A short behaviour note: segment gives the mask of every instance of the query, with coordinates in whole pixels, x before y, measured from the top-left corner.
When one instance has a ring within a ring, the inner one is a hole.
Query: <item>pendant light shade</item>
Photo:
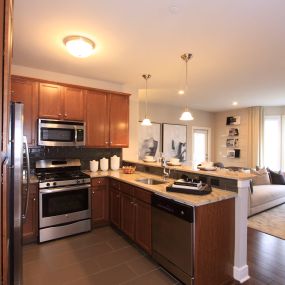
[[[192,56],[192,54],[190,53],[186,53],[182,55],[181,56],[182,60],[186,63],[185,83],[185,87],[184,94],[186,94],[187,96],[188,90],[188,62]],[[188,108],[187,104],[185,108],[185,109],[180,118],[180,120],[185,121],[190,121],[194,119]]]
[[[185,121],[190,121],[194,119],[192,115],[189,111],[188,108],[185,108],[185,110],[181,115],[180,120]]]
[[[152,124],[149,118],[148,117],[148,108],[147,95],[148,87],[147,82],[150,77],[151,79],[151,75],[149,74],[143,74],[142,76],[145,80],[146,84],[145,93],[145,116],[141,124],[143,126],[151,126]]]

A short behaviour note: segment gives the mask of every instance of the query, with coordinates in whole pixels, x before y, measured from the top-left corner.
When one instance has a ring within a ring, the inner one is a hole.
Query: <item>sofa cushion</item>
[[[252,179],[253,185],[267,185],[271,184],[270,181],[269,175],[266,169],[264,168],[261,169],[257,171],[253,169],[251,169],[251,174],[255,175]]]
[[[284,175],[280,170],[278,173],[273,171],[268,168],[267,169],[269,173],[270,179],[272,184],[285,185],[285,179]]]
[[[285,197],[285,185],[255,185],[257,186],[253,186],[253,192],[250,196],[250,206],[251,208],[264,204],[266,204],[272,201],[277,200],[280,198]]]

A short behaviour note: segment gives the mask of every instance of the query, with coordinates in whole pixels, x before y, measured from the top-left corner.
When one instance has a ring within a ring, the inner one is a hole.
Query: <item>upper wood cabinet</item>
[[[11,86],[11,98],[13,102],[20,102],[24,104],[24,128],[23,132],[27,139],[29,145],[36,145],[36,131],[38,107],[37,100],[38,102],[38,83],[35,81],[19,77],[12,77]]]
[[[88,91],[86,93],[86,113],[87,135],[87,146],[94,147],[128,147],[129,141],[129,96],[122,94],[109,94],[104,92],[94,91]]]
[[[78,120],[79,121],[84,120],[84,92],[82,89],[70,87],[64,87],[63,106],[63,113],[64,119],[74,120]]]
[[[62,91],[61,86],[57,85],[44,83],[40,83],[39,92],[39,117],[57,119],[61,119],[63,118],[62,107]]]
[[[111,147],[128,147],[129,143],[129,96],[114,94],[110,94],[110,103],[109,116],[110,124],[109,122],[110,130],[109,139],[109,143]]]
[[[40,83],[39,94],[39,117],[56,119],[77,120],[79,121],[84,120],[84,94],[83,90],[79,88],[69,87],[65,87],[58,85],[46,83]]]
[[[108,108],[108,98],[107,94],[103,92],[87,90],[86,93],[86,128],[87,142],[87,146],[98,147],[108,147],[109,143],[108,141],[109,137],[109,129]]]

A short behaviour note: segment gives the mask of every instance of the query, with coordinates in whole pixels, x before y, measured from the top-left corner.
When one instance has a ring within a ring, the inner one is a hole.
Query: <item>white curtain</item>
[[[264,112],[264,108],[259,106],[254,106],[256,107],[252,107],[248,108],[248,116],[249,120],[248,127],[248,166],[250,167],[263,166],[263,138]]]

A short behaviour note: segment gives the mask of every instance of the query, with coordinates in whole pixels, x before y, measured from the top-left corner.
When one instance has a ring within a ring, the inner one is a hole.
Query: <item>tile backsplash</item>
[[[81,169],[89,169],[89,164],[90,160],[98,160],[104,157],[109,158],[114,155],[116,155],[122,158],[122,149],[118,148],[106,149],[108,148],[96,148],[74,147],[34,147],[29,149],[31,165],[31,168],[34,169],[36,161],[42,159],[72,159],[76,158],[80,159],[81,163]]]

